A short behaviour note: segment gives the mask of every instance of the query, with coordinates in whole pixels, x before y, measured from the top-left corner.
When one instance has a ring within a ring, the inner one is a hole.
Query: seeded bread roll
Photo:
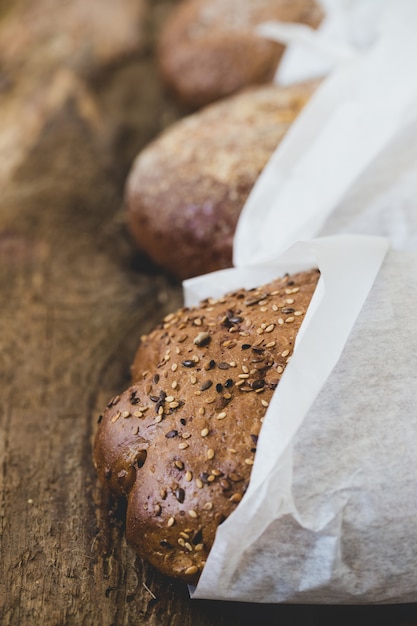
[[[284,49],[283,45],[263,38],[256,34],[255,27],[263,22],[277,20],[287,22],[300,22],[316,28],[323,17],[321,9],[313,0],[186,0],[174,8],[161,32],[157,55],[163,80],[181,102],[190,107],[200,107],[251,85],[271,82]]]
[[[146,252],[153,261],[179,279],[183,279],[231,266],[233,237],[241,210],[256,180],[292,122],[313,93],[317,83],[309,83],[286,88],[271,86],[254,89],[211,106],[174,124],[139,154],[131,170],[126,187],[127,220],[129,228],[139,248]]]
[[[198,580],[214,540],[217,528],[234,510],[247,489],[262,421],[272,395],[293,352],[294,342],[319,278],[317,269],[286,276],[258,289],[237,291],[218,300],[207,299],[197,308],[184,308],[167,316],[155,330],[143,338],[132,367],[133,385],[110,401],[99,424],[94,447],[94,460],[100,480],[115,496],[127,498],[126,536],[139,555],[165,574],[193,584]]]

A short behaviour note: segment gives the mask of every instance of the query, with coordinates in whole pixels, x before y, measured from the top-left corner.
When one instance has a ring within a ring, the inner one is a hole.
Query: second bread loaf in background
[[[284,88],[274,85],[255,88],[212,105],[175,123],[141,152],[134,162],[126,184],[126,198],[128,226],[138,246],[158,265],[179,279],[183,279],[232,266],[232,246],[235,229],[242,208],[259,175],[282,138],[315,89],[316,83],[307,83]]]

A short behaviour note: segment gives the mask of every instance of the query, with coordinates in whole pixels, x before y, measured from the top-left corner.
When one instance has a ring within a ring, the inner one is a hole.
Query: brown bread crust
[[[131,170],[126,188],[127,221],[131,232],[138,246],[157,264],[179,279],[187,278],[231,266],[233,237],[241,210],[256,180],[291,124],[316,88],[316,82],[285,88],[270,86],[257,88],[215,104],[174,124],[139,154]]]
[[[257,24],[273,20],[303,23],[317,28],[323,16],[320,7],[312,0],[234,0],[187,0],[178,5],[172,12],[161,33],[158,49],[158,60],[163,79],[179,100],[190,107],[200,107],[236,92],[248,86],[271,82],[284,49],[283,45],[262,38],[253,31]]]
[[[94,448],[94,459],[100,480],[114,495],[128,498],[126,536],[138,554],[164,573],[190,583],[197,582],[214,540],[217,527],[235,508],[247,489],[262,421],[272,395],[293,352],[294,342],[319,278],[317,269],[290,276],[286,276],[258,289],[237,291],[218,300],[207,299],[197,308],[184,308],[166,317],[159,327],[143,338],[132,367],[133,385],[110,402],[99,425]]]

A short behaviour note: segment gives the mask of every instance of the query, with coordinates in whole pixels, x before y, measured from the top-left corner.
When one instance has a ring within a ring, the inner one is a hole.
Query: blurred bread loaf
[[[251,89],[209,106],[175,123],[140,152],[132,166],[126,185],[126,201],[128,226],[138,246],[159,266],[181,279],[232,266],[232,246],[235,229],[242,208],[252,188],[275,148],[313,92],[316,83],[310,83],[284,88],[271,85]]]
[[[282,45],[258,36],[254,27],[263,22],[277,20],[287,22],[297,22],[316,27],[322,19],[322,12],[315,0],[184,0],[172,11],[161,32],[158,50],[158,58],[162,77],[180,101],[191,107],[199,107],[236,92],[250,85],[266,83],[272,80],[284,49]]]

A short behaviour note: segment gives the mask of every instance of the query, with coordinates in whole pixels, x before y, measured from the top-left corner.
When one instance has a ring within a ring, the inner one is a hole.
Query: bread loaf
[[[231,266],[233,237],[241,210],[256,180],[290,125],[314,91],[316,82],[285,88],[272,85],[253,89],[210,106],[175,123],[139,154],[131,169],[126,188],[127,223],[136,243],[157,264],[178,278],[182,279]]]
[[[218,300],[207,299],[197,308],[184,308],[167,316],[157,328],[142,339],[132,369],[133,384],[125,391],[111,400],[100,420],[94,446],[94,460],[100,480],[115,496],[127,498],[126,536],[138,554],[165,574],[193,584],[198,580],[215,537],[217,527],[233,512],[247,489],[262,421],[273,393],[293,352],[294,343],[319,277],[317,269],[278,279],[258,289],[247,290],[241,289]]]
[[[158,49],[158,58],[162,77],[180,101],[191,107],[199,107],[236,92],[250,85],[271,82],[284,49],[282,45],[258,36],[254,27],[263,22],[277,20],[287,22],[298,22],[316,27],[322,19],[322,11],[314,0],[236,0],[185,0],[174,9],[161,32]]]

